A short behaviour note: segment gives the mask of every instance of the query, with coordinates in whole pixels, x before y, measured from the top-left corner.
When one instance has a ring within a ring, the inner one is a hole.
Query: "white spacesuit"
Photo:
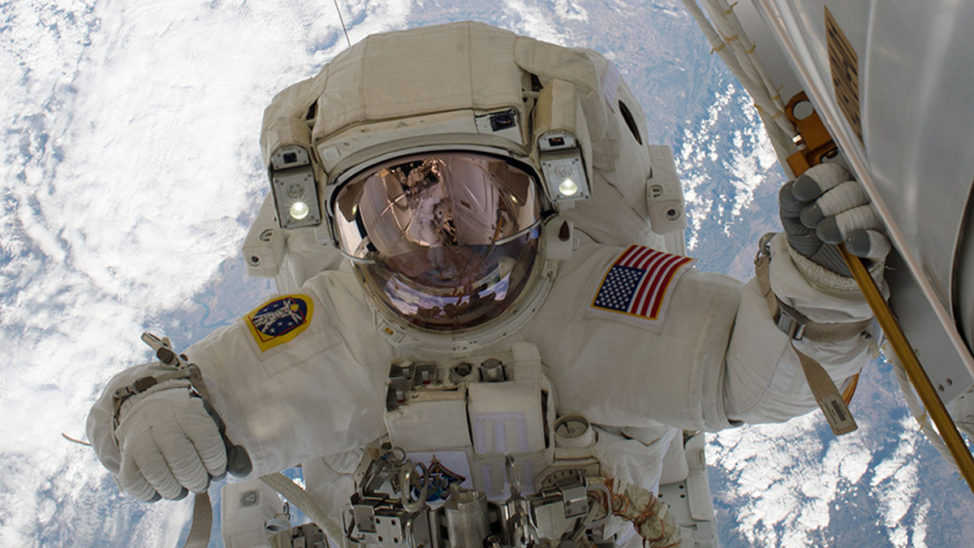
[[[714,431],[745,422],[783,421],[816,408],[797,351],[819,363],[838,384],[857,373],[869,350],[871,312],[851,280],[833,272],[815,230],[786,224],[790,238],[815,248],[795,250],[783,234],[767,240],[762,255],[766,278],[743,285],[729,277],[697,271],[682,253],[683,198],[665,147],[644,146],[643,114],[611,65],[595,52],[553,46],[479,24],[465,23],[372,36],[341,54],[316,77],[282,91],[267,110],[261,140],[274,192],[244,251],[254,272],[276,277],[282,292],[227,328],[216,331],[185,352],[203,376],[189,377],[160,364],[134,367],[115,377],[89,416],[87,435],[124,490],[144,500],[202,490],[226,469],[225,438],[246,451],[256,476],[301,464],[309,491],[360,542],[393,547],[408,539],[382,540],[377,515],[414,516],[457,500],[484,500],[499,507],[500,523],[445,524],[451,546],[492,539],[505,547],[562,538],[593,519],[599,491],[653,493],[658,489],[666,450],[687,431]],[[817,195],[848,178],[840,167],[824,166],[800,186],[820,190],[782,204],[821,212],[811,223],[838,227],[839,238],[876,225],[860,192],[816,201]],[[639,530],[651,503],[629,516],[608,504],[618,517],[600,529],[606,539]],[[873,232],[859,248],[881,265],[882,239]],[[561,515],[544,514],[553,492]]]

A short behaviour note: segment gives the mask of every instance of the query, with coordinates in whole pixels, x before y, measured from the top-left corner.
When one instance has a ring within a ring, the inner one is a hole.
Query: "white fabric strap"
[[[296,506],[316,524],[318,525],[330,540],[338,546],[347,546],[346,537],[341,527],[328,517],[323,509],[318,505],[307,491],[279,472],[261,476],[259,479],[279,493],[288,501]]]
[[[765,299],[772,318],[782,330],[797,340],[805,338],[818,342],[836,342],[849,339],[857,336],[869,327],[871,320],[864,320],[856,322],[830,324],[813,322],[809,320],[802,314],[779,300],[772,290],[770,284],[770,254],[761,251],[755,261],[755,278]],[[788,327],[793,327],[790,333]]]
[[[335,545],[343,547],[347,546],[344,534],[340,526],[330,519],[307,491],[279,472],[261,476],[259,479],[272,488],[297,507],[325,532]],[[207,491],[195,495],[191,527],[183,548],[204,548],[208,546],[212,528],[212,504]]]

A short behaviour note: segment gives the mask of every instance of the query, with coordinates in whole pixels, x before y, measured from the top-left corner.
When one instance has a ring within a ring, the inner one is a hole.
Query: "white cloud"
[[[918,479],[917,444],[919,437],[913,430],[915,423],[912,418],[904,417],[901,422],[903,430],[893,456],[881,462],[875,467],[873,476],[870,480],[871,494],[881,501],[882,517],[887,528],[890,544],[899,547],[926,545],[923,541],[926,528],[925,519],[929,506],[920,509],[911,520],[906,517],[912,508],[918,491]]]
[[[584,7],[578,2],[574,0],[555,0],[555,10],[562,20],[581,21],[588,21],[588,14]]]
[[[724,90],[716,94],[707,110],[707,115],[703,120],[691,122],[689,126],[684,128],[682,144],[674,155],[680,159],[677,165],[685,195],[688,217],[688,250],[694,250],[699,240],[698,234],[704,227],[704,223],[713,216],[714,201],[705,190],[704,185],[710,186],[712,179],[710,172],[711,165],[719,159],[717,153],[717,137],[715,129],[723,111],[729,104],[734,91],[733,87],[727,86]]]
[[[735,221],[752,205],[757,188],[776,177],[777,160],[762,123],[751,105],[749,96],[737,87],[729,84],[715,93],[703,119],[689,123],[683,132],[683,140],[677,153],[688,209],[690,234],[688,248],[693,249],[698,241],[697,233],[705,228],[705,221],[719,223],[725,235],[732,236],[739,227]],[[720,192],[715,216],[715,201],[709,198],[712,192]]]
[[[559,30],[563,26],[551,16],[547,8],[539,7],[525,0],[505,0],[505,13],[507,20],[506,26],[515,31],[541,40],[558,44],[568,44],[570,35]],[[561,18],[576,19],[584,19],[586,13],[576,6],[575,2],[567,0],[558,0],[556,8]]]
[[[835,526],[844,527],[847,521],[834,516],[852,515],[846,511],[847,500],[859,486],[865,487],[869,498],[879,507],[878,523],[867,525],[866,530],[878,525],[892,546],[925,546],[932,502],[919,492],[919,471],[921,466],[944,466],[941,462],[921,462],[917,444],[924,443],[911,417],[902,419],[893,431],[900,433],[888,456],[875,431],[884,431],[885,425],[873,424],[869,417],[859,417],[860,433],[838,438],[820,438],[824,422],[817,412],[779,425],[761,425],[720,432],[710,438],[707,450],[708,464],[727,481],[724,490],[713,493],[717,499],[731,506],[731,519],[738,524],[737,531],[752,546],[808,546],[820,543],[823,536],[841,541],[841,537],[831,536]]]

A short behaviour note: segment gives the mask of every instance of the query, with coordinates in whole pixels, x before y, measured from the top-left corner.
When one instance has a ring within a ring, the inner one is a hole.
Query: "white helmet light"
[[[303,147],[295,145],[281,146],[271,155],[269,170],[270,181],[280,227],[286,229],[315,226],[321,223],[321,208],[311,159],[307,150]]]
[[[572,134],[564,131],[556,131],[543,134],[538,141],[539,161],[549,198],[556,204],[560,204],[589,198],[591,193],[580,148],[578,142]]]

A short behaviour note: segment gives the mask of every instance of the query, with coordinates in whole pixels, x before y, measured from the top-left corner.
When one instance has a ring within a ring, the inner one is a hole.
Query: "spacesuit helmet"
[[[478,327],[499,317],[514,304],[538,275],[544,197],[533,169],[505,155],[470,150],[441,150],[415,153],[386,159],[357,171],[334,191],[329,205],[333,234],[340,249],[348,256],[371,297],[387,311],[420,329],[436,332],[455,332]]]
[[[288,238],[265,225],[251,231],[248,269],[297,289],[316,272],[340,267],[339,255],[349,258],[375,313],[375,328],[395,344],[421,344],[451,351],[489,345],[522,327],[546,301],[561,263],[573,257],[576,224],[585,235],[603,243],[658,243],[657,233],[651,233],[645,211],[675,212],[683,204],[673,204],[671,190],[681,197],[678,179],[668,186],[656,175],[641,136],[646,132],[637,103],[608,60],[593,51],[553,45],[473,21],[373,35],[336,56],[317,76],[297,83],[278,93],[265,111],[260,143],[274,198],[267,214]],[[678,222],[660,214],[652,222],[653,231]],[[646,204],[652,177],[654,203]],[[666,175],[665,163],[658,163],[657,175]]]

